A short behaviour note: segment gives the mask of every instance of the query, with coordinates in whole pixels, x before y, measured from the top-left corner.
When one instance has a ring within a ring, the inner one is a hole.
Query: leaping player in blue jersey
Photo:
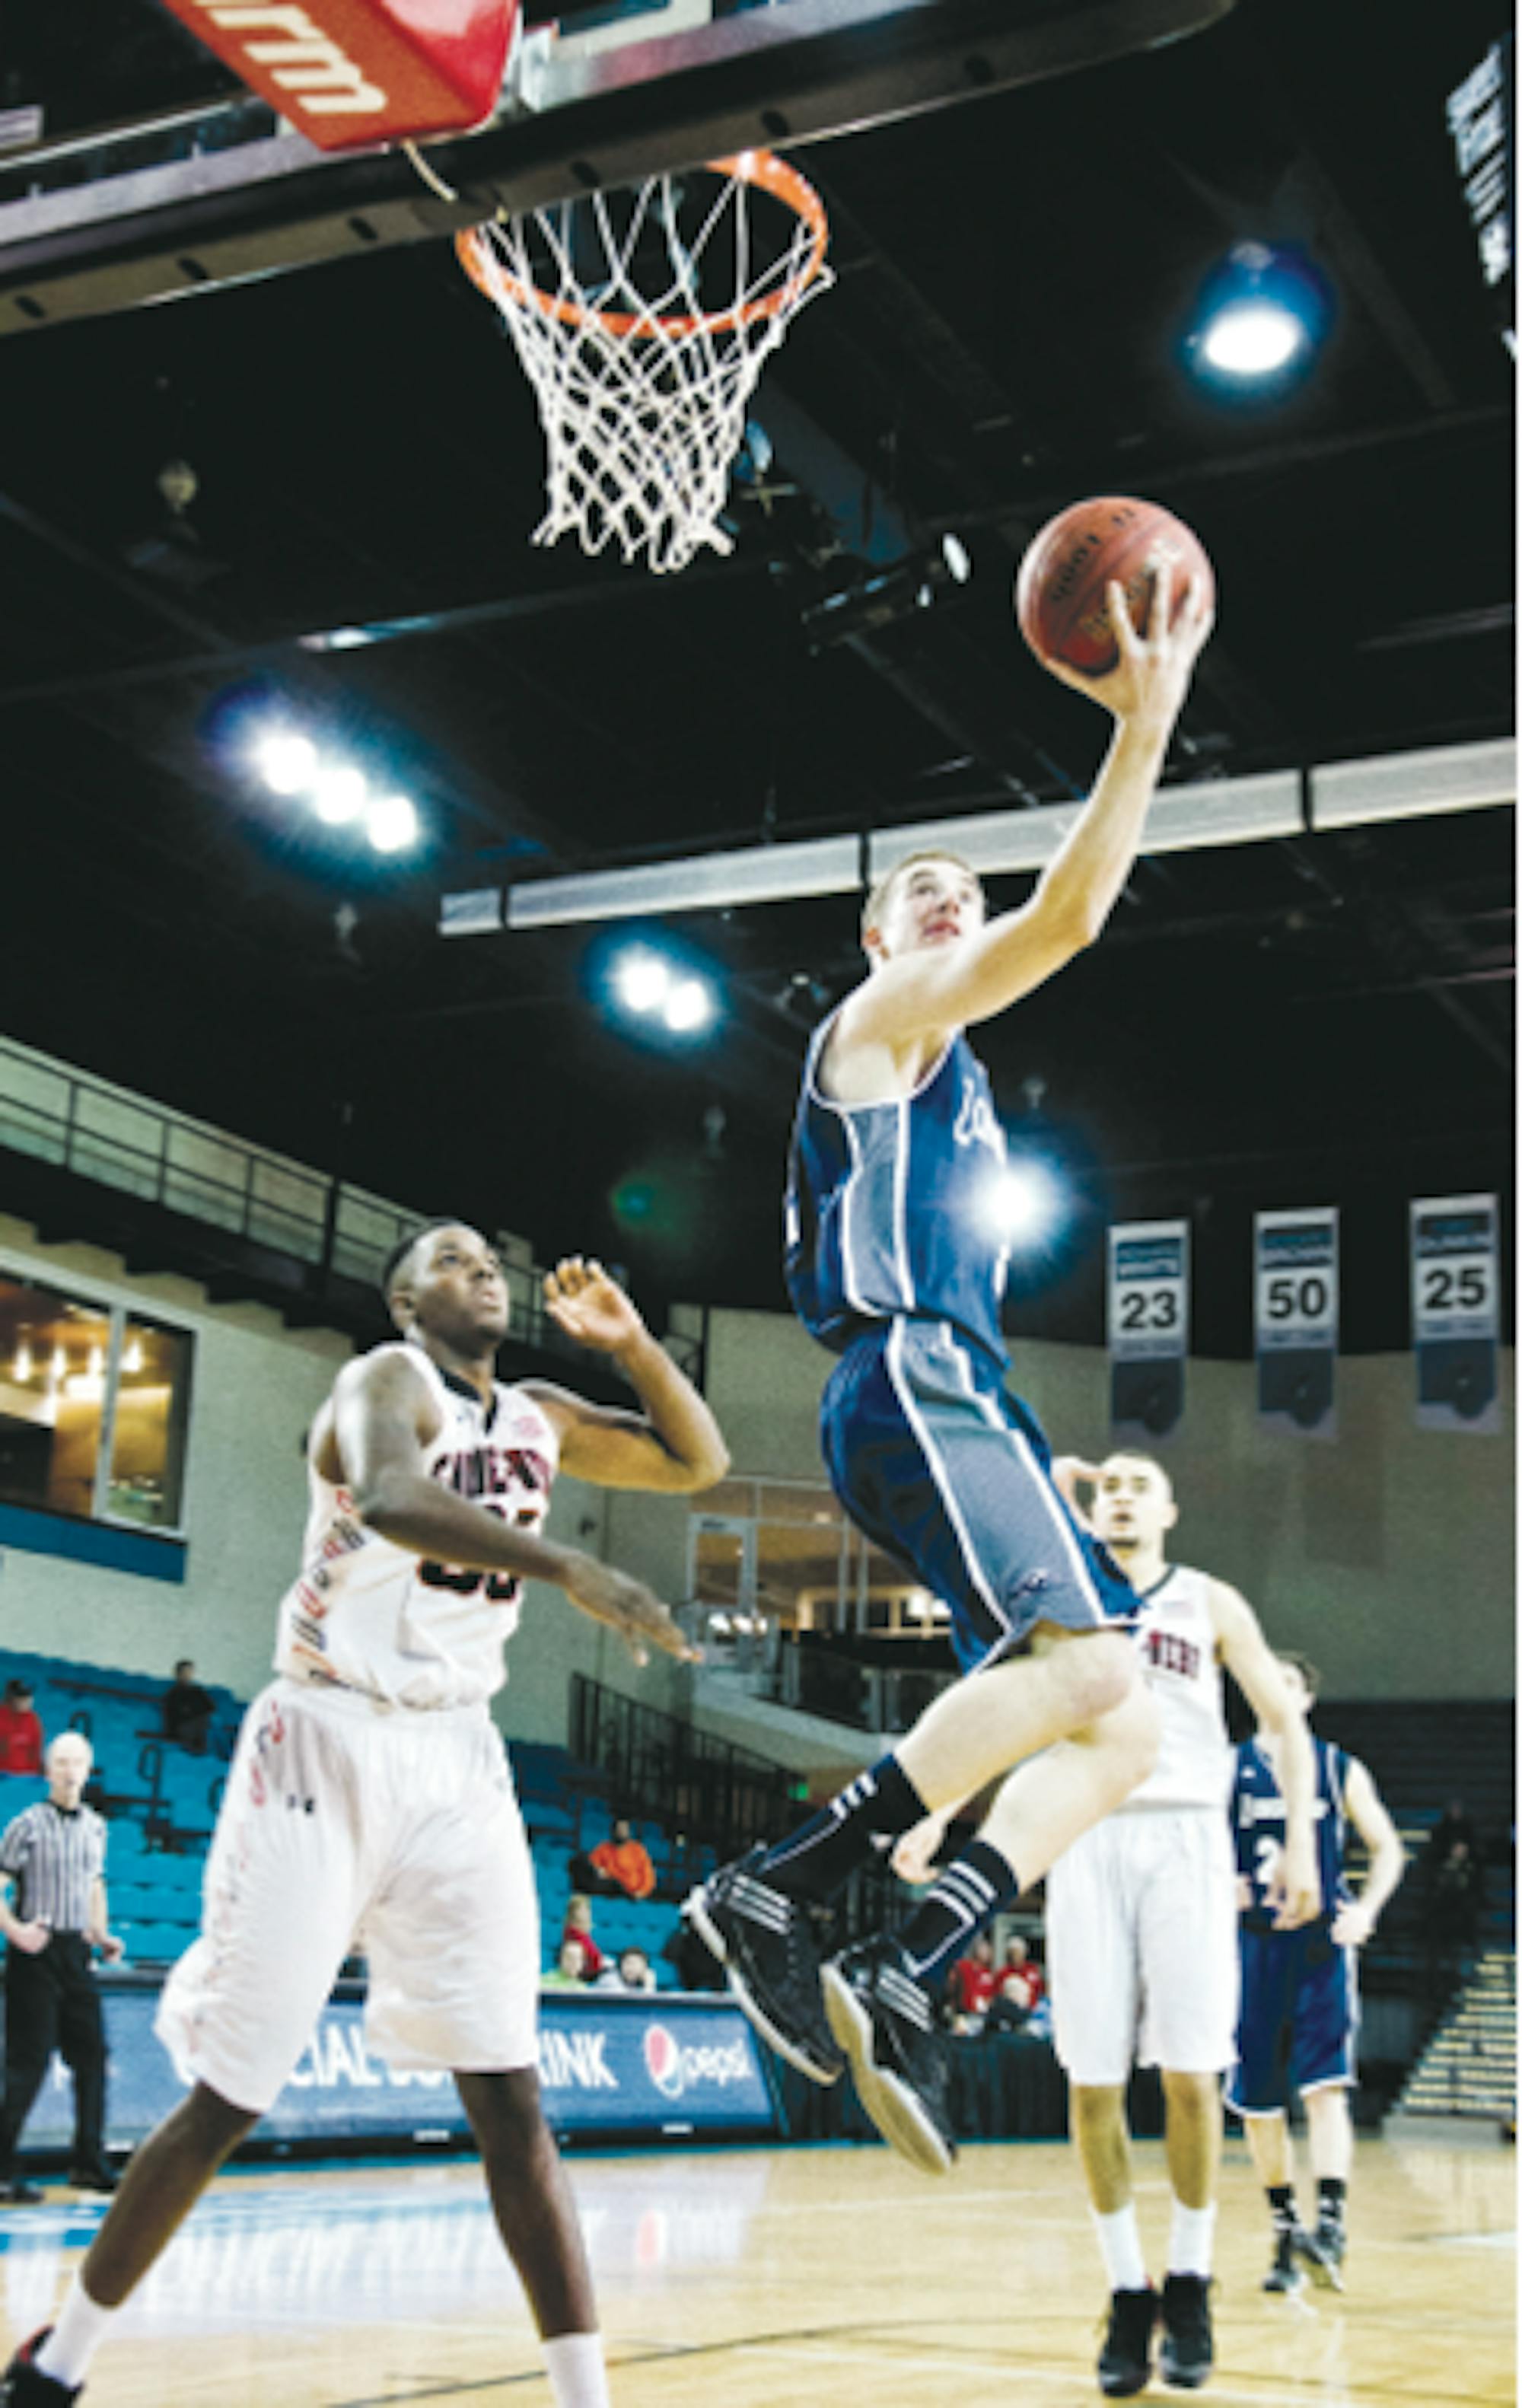
[[[725,1965],[731,1987],[765,2038],[814,2081],[835,2081],[849,2057],[864,2106],[887,2139],[925,2172],[944,2172],[955,2157],[931,1994],[972,1936],[1148,1774],[1158,1727],[1130,1640],[1104,1624],[1135,1602],[1118,1569],[1079,1526],[1051,1481],[1049,1451],[1032,1414],[1005,1392],[1000,1309],[1007,1260],[995,1211],[1005,1151],[988,1079],[962,1032],[1011,1008],[1098,939],[1134,861],[1171,733],[1212,621],[1205,593],[1192,581],[1174,618],[1171,569],[1160,569],[1145,634],[1133,628],[1118,584],[1107,595],[1120,657],[1100,678],[1045,666],[1113,713],[1117,729],[1091,797],[1025,906],[989,921],[978,878],[959,858],[935,850],[904,859],[868,896],[862,927],[869,972],[812,1038],[791,1149],[786,1264],[795,1310],[840,1359],[823,1396],[822,1447],[834,1488],[858,1527],[948,1603],[962,1682],[936,1701],[907,1739],[786,1840],[720,1870],[689,1900],[689,1917]],[[1016,1765],[977,1838],[940,1876],[906,1926],[823,1963],[810,1931],[810,1910],[833,1900],[857,1867],[939,1808],[966,1798]]]

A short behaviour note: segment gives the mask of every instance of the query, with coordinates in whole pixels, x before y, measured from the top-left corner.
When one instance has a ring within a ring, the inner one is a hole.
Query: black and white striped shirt
[[[24,1922],[41,1921],[55,1931],[83,1932],[92,1925],[91,1901],[93,1884],[103,1877],[108,1829],[103,1816],[86,1805],[68,1813],[45,1799],[16,1816],[0,1836],[0,1873],[11,1875],[18,1885],[12,1911]]]

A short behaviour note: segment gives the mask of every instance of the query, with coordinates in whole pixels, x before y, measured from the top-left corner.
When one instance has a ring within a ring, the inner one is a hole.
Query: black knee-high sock
[[[896,1839],[926,1818],[929,1810],[895,1756],[890,1754],[866,1771],[789,1837],[769,1850],[756,1868],[757,1876],[793,1899],[826,1904],[842,1888],[855,1869],[875,1854],[874,1842],[881,1838]]]
[[[997,1849],[981,1840],[974,1840],[942,1873],[897,1936],[912,1978],[926,1989],[934,1987],[942,1973],[994,1915],[1018,1897],[1021,1885],[1015,1870]]]
[[[1267,2186],[1267,2196],[1275,2230],[1292,2229],[1299,2221],[1293,2185]]]
[[[1342,2229],[1344,2219],[1347,2184],[1343,2179],[1335,2177],[1321,2177],[1318,2183],[1318,2212],[1321,2222]]]

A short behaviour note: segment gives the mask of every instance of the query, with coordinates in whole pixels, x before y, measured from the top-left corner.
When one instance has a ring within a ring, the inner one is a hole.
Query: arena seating
[[[243,1705],[229,1690],[206,1684],[217,1705],[208,1753],[195,1756],[167,1744],[161,1737],[161,1703],[168,1678],[36,1654],[6,1653],[0,1662],[4,1676],[29,1679],[48,1739],[71,1727],[90,1737],[109,1828],[108,1879],[112,1928],[124,1939],[129,1964],[172,1963],[194,1939],[199,1926],[205,1858]],[[567,1860],[579,1848],[590,1849],[610,1833],[610,1814],[595,1769],[576,1762],[563,1747],[509,1738],[514,1774],[530,1837],[540,1899],[543,1966],[553,1966],[570,1890]],[[595,1937],[606,1955],[634,1943],[645,1950],[663,1987],[675,1986],[675,1973],[660,1953],[677,1927],[677,1899],[698,1868],[676,1866],[670,1842],[659,1825],[645,1821],[635,1828],[653,1857],[661,1894],[647,1902],[598,1898],[594,1908]],[[47,1793],[43,1778],[0,1775],[0,1827]]]

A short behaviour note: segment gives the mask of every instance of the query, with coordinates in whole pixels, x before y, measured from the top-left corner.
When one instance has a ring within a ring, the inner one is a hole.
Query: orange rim
[[[488,298],[500,304],[504,296],[521,308],[533,307],[568,325],[596,324],[613,337],[725,332],[778,316],[795,304],[824,269],[828,239],[828,219],[818,193],[792,165],[768,150],[754,150],[707,163],[710,171],[761,189],[793,210],[809,230],[811,244],[803,266],[774,292],[722,312],[666,315],[601,310],[546,292],[511,275],[488,240],[488,227],[466,229],[454,236],[458,258],[472,280]]]

